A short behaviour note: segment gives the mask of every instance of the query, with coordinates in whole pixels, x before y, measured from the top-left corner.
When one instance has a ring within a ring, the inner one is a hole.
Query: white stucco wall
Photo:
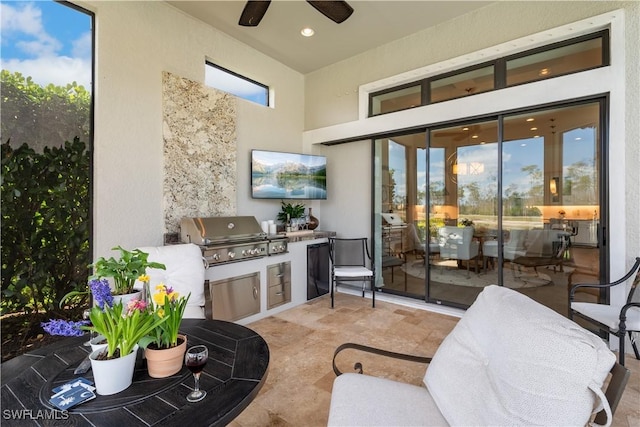
[[[266,108],[243,100],[239,100],[237,138],[238,214],[254,215],[259,219],[273,218],[279,210],[279,201],[253,201],[249,195],[249,153],[252,148],[293,151],[300,151],[304,117],[304,79],[301,74],[162,2],[138,1],[121,2],[99,1],[82,1],[77,4],[96,14],[96,45],[94,171],[94,256],[111,255],[110,248],[117,245],[128,247],[162,245],[163,231],[162,189],[163,181],[162,96],[162,72],[167,71],[192,80],[204,82],[204,58],[272,87],[276,97],[276,108]]]
[[[610,176],[609,196],[611,207],[610,269],[612,278],[620,277],[640,254],[640,162],[640,94],[638,74],[640,67],[640,2],[535,2],[515,1],[495,3],[477,11],[337,63],[305,76],[305,145],[406,127],[424,125],[519,107],[610,92],[609,172]],[[359,121],[359,86],[434,64],[469,55],[475,52],[568,24],[601,15],[609,15],[617,24],[612,30],[612,67],[512,88]],[[348,170],[338,170],[331,178],[340,182],[359,183],[361,193],[370,193],[370,146],[357,142],[357,149],[349,152],[353,160]],[[346,212],[361,217],[356,223],[369,222],[370,208],[346,200],[341,206],[342,211],[321,212],[327,221],[334,223]],[[335,146],[323,149],[330,159],[341,154],[343,148]],[[621,290],[611,295],[614,301],[623,299],[625,293]],[[624,10],[622,14],[610,13],[620,9]]]
[[[358,86],[384,78],[446,60],[548,29],[621,8],[625,11],[622,41],[616,40],[625,64],[620,74],[611,76],[621,93],[612,112],[612,125],[611,179],[612,223],[622,231],[614,231],[616,248],[611,260],[614,277],[640,253],[640,122],[640,87],[637,71],[640,67],[640,2],[500,2],[304,76],[270,58],[162,2],[117,2],[88,0],[76,2],[96,14],[95,138],[94,145],[94,257],[110,254],[109,248],[119,244],[128,247],[162,244],[163,217],[162,212],[162,72],[167,71],[195,81],[204,81],[204,58],[270,86],[275,94],[275,109],[239,100],[237,137],[238,175],[238,214],[256,216],[258,220],[273,218],[279,210],[279,201],[251,200],[249,193],[249,153],[252,148],[328,154],[330,163],[329,200],[308,203],[321,222],[320,228],[355,235],[366,235],[369,229],[370,167],[370,145],[367,141],[341,147],[321,147],[313,145],[308,137],[302,142],[303,131],[358,121]],[[426,109],[406,113],[425,115],[424,125],[443,112]],[[485,95],[476,95],[470,108]]]

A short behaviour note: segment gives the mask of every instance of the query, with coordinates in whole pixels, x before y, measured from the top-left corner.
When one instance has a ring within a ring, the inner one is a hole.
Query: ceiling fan
[[[345,1],[315,1],[307,0],[308,3],[325,16],[337,23],[343,23],[353,12],[353,8]],[[255,27],[260,23],[270,5],[270,0],[261,0],[255,1],[247,1],[244,8],[239,21],[239,25]]]

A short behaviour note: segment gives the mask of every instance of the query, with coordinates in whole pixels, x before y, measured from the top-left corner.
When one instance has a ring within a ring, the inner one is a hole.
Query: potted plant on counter
[[[305,206],[299,203],[295,204],[282,202],[281,200],[281,211],[277,214],[277,219],[282,222],[285,226],[285,231],[292,231],[290,230],[286,230],[286,226],[291,226],[291,220],[303,217],[305,210]]]
[[[160,282],[156,287],[156,292],[153,296],[152,302],[154,307],[152,311],[155,318],[166,320],[159,324],[149,336],[142,341],[145,348],[145,356],[147,360],[147,368],[150,376],[156,378],[163,378],[175,374],[181,370],[187,342],[187,336],[178,334],[186,306],[190,296],[182,297],[170,287]]]

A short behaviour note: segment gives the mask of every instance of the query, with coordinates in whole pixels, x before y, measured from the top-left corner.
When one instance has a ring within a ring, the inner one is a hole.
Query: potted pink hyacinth
[[[89,313],[90,325],[87,321],[76,322],[53,320],[42,325],[45,330],[51,334],[71,336],[76,335],[82,335],[85,330],[101,334],[106,339],[107,347],[91,352],[90,357],[97,394],[106,395],[117,393],[127,388],[132,382],[139,340],[150,334],[168,319],[159,317],[149,310],[145,301],[133,299],[126,304],[121,301],[114,302],[109,283],[106,279],[92,279],[89,284],[95,303]]]
[[[81,327],[102,335],[107,339],[107,350],[98,350],[91,353],[90,358],[96,386],[98,394],[113,394],[125,389],[131,384],[135,365],[135,361],[139,342],[167,320],[153,315],[148,309],[146,302],[137,299],[131,300],[126,305],[121,301],[113,303],[108,282],[104,280],[92,281],[91,289],[96,303],[89,315],[91,326]]]

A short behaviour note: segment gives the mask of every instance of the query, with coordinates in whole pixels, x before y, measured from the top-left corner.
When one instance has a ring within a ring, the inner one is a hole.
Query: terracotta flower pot
[[[186,351],[187,343],[187,339],[186,335],[178,334],[178,343],[182,337],[182,343],[174,347],[167,349],[154,349],[147,347],[145,350],[145,357],[147,360],[147,368],[149,376],[156,378],[164,378],[175,374],[181,370],[184,360],[184,355]]]

